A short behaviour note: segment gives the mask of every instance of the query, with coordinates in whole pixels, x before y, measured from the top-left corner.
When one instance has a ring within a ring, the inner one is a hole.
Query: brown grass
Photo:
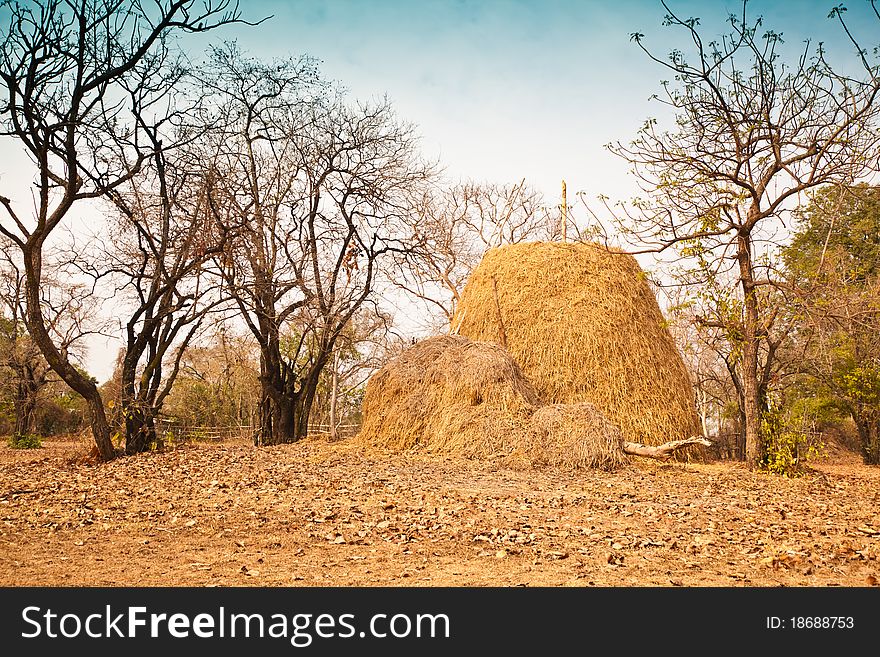
[[[621,430],[624,440],[654,445],[700,434],[699,423],[693,404],[692,388],[687,370],[668,331],[657,302],[635,258],[591,244],[523,243],[489,250],[468,281],[452,324],[454,331],[473,340],[503,343],[546,404],[589,402]]]

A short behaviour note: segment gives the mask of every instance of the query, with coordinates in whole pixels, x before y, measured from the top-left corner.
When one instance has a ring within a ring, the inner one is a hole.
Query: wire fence
[[[192,426],[170,420],[158,420],[157,425],[157,432],[167,442],[203,441],[212,442],[220,442],[235,439],[241,439],[252,440],[258,427],[251,425],[203,426]],[[337,436],[341,438],[354,436],[360,429],[360,424],[339,424],[337,428]],[[330,424],[309,424],[309,435],[332,435]]]
[[[341,424],[337,426],[337,437],[350,437],[355,435],[360,429],[361,425],[357,424]],[[309,435],[331,435],[331,426],[328,424],[317,424],[315,425],[309,425]]]

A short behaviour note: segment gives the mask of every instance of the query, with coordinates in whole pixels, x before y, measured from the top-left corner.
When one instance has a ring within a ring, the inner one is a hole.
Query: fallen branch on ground
[[[705,446],[711,446],[712,442],[703,437],[690,437],[692,438],[668,442],[660,445],[652,446],[631,442],[622,441],[622,448],[625,453],[645,457],[663,460],[667,460],[672,456],[674,452],[684,447],[697,444]]]

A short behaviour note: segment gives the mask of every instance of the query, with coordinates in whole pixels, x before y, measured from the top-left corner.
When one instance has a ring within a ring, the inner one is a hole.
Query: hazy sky
[[[592,199],[601,193],[616,198],[627,197],[635,191],[625,165],[602,147],[611,140],[630,141],[643,121],[662,112],[661,106],[648,100],[667,76],[661,66],[650,61],[628,37],[633,31],[645,34],[644,43],[663,57],[672,46],[682,46],[683,33],[661,26],[665,8],[656,0],[575,1],[569,0],[248,0],[241,2],[246,18],[273,17],[257,27],[235,26],[180,41],[195,57],[209,40],[236,39],[246,52],[264,58],[310,55],[320,60],[323,77],[342,83],[357,100],[388,95],[400,117],[417,125],[426,157],[439,159],[450,177],[505,183],[525,179],[543,192],[549,205],[559,203],[561,180],[566,179],[570,204],[579,190]],[[766,1],[749,2],[749,15],[764,15],[766,26],[783,33],[788,48],[799,49],[807,36],[823,41],[833,56],[844,61],[854,53],[838,25],[825,17],[838,0]],[[740,13],[742,4],[728,0],[670,1],[670,7],[681,16],[700,16],[704,33],[714,35],[724,32],[724,17],[730,12]],[[94,344],[89,365],[93,374],[103,381],[110,375],[117,346]],[[20,197],[7,187],[18,180],[11,164],[15,159],[7,143],[0,143],[0,194]],[[858,21],[856,8],[864,17],[868,8],[864,0],[851,0],[851,15],[857,27],[870,26],[869,42],[877,43],[877,22]]]

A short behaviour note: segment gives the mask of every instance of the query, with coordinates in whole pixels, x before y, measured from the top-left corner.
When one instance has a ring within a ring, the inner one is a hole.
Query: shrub
[[[821,456],[824,446],[814,430],[816,417],[809,413],[809,405],[796,404],[785,410],[773,405],[762,416],[761,430],[764,447],[764,467],[770,472],[787,477],[795,477],[803,474],[806,461]]]
[[[13,433],[9,438],[8,443],[11,448],[16,449],[29,449],[40,448],[42,445],[42,439],[38,434],[20,433]]]

